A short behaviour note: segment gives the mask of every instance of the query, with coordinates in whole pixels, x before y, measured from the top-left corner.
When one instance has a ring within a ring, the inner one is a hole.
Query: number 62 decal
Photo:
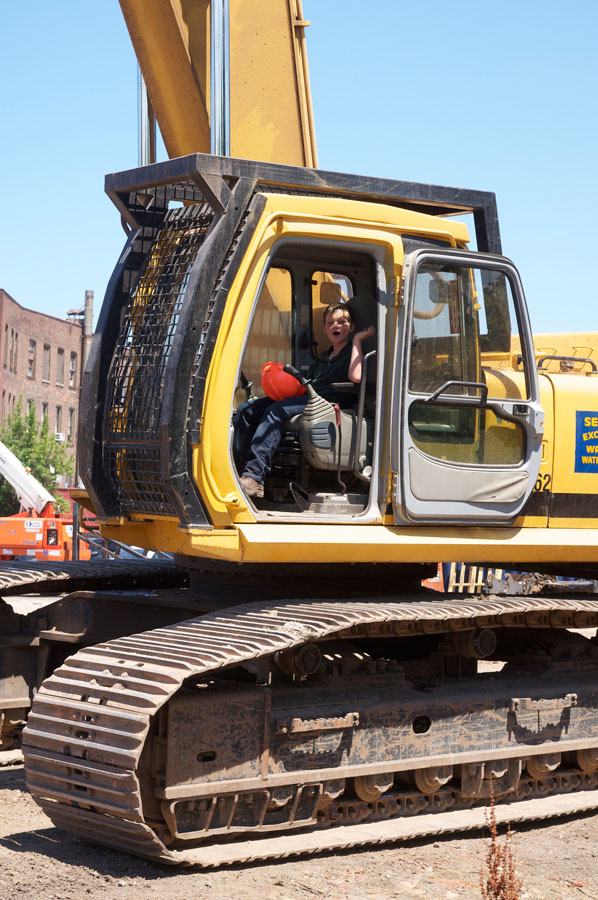
[[[551,474],[546,473],[539,475],[535,483],[534,492],[544,492],[550,490],[549,486],[551,482],[552,478]]]

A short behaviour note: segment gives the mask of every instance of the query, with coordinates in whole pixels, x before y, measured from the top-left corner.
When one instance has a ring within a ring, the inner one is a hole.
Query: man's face
[[[348,314],[342,310],[335,310],[326,316],[326,320],[324,324],[324,330],[333,347],[342,347],[349,339],[354,327],[350,321]]]

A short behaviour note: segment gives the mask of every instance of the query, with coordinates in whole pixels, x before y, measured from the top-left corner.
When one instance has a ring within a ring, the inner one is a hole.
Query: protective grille
[[[118,496],[123,509],[172,514],[174,510],[167,483],[161,480],[158,435],[167,367],[193,264],[213,220],[213,214],[206,203],[168,211],[142,268],[123,315],[108,377],[103,427],[104,469]]]
[[[159,423],[165,373],[193,262],[214,216],[206,205],[168,211],[153,247],[143,267],[124,314],[109,374],[106,413],[104,425],[104,440],[127,439],[145,441],[156,436]]]
[[[161,479],[160,454],[157,446],[135,446],[117,447],[113,446],[104,446],[104,457],[108,478],[123,510],[153,513],[174,514],[175,510],[167,484]]]
[[[206,341],[208,330],[214,309],[217,294],[224,281],[233,254],[237,247],[248,217],[248,211],[243,217],[226,253],[219,273],[214,285],[214,289],[206,310],[203,323],[198,346],[193,363],[190,395],[188,399],[187,416],[187,428],[192,434],[194,425],[192,418],[194,407],[196,386],[199,382],[199,372]]]

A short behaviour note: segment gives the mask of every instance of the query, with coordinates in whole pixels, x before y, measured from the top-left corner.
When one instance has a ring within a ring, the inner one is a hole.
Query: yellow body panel
[[[547,376],[553,384],[554,394],[554,459],[551,489],[554,496],[563,498],[560,504],[560,511],[565,515],[559,516],[559,507],[552,509],[550,523],[551,527],[597,527],[598,523],[591,511],[594,498],[598,496],[598,375],[579,375],[563,373]],[[586,471],[577,471],[583,467]]]
[[[230,123],[232,156],[311,167],[317,167],[316,151],[304,34],[307,23],[303,18],[301,0],[230,0]],[[196,152],[210,153],[210,5],[208,0],[119,0],[168,154],[172,158]]]
[[[558,334],[540,334],[534,335],[534,345],[538,356],[569,356],[582,359],[593,359],[598,366],[598,333],[588,333],[571,332]],[[559,372],[559,362],[554,360],[547,360],[543,367],[548,371]],[[586,373],[591,370],[591,366],[581,362],[574,364],[574,370]]]
[[[540,400],[544,414],[544,433],[542,443],[542,453],[540,469],[532,497],[532,502],[537,500],[536,494],[542,494],[549,489],[552,481],[554,446],[554,401],[552,383],[542,375],[539,380],[540,394]],[[548,514],[525,514],[517,518],[515,523],[516,527],[531,528],[548,528]]]
[[[574,372],[588,374],[591,370],[591,365],[582,359],[592,359],[598,367],[598,333],[586,332],[565,332],[560,334],[542,333],[534,334],[533,338],[536,357],[563,356],[572,358]],[[547,360],[543,363],[542,370],[552,373],[557,373],[561,371],[561,365],[559,360]],[[519,338],[514,336],[513,345],[515,353],[520,350]],[[577,357],[579,362],[574,361]]]
[[[226,529],[177,529],[165,526],[157,519],[152,522],[127,524],[117,528],[103,527],[103,536],[139,546],[145,546],[194,557],[216,559],[239,563],[296,562],[315,563],[428,563],[432,561],[450,562],[456,559],[466,563],[511,564],[535,562],[565,563],[578,562],[598,562],[598,530],[589,531],[576,528],[489,528],[423,526],[419,527],[396,527],[379,524],[370,525],[245,523]]]
[[[551,529],[598,529],[598,519],[594,507],[594,500],[598,495],[598,374],[591,374],[588,368],[586,375],[567,372],[540,374],[540,397],[545,416],[542,461],[532,502],[537,499],[536,494],[547,492],[550,496],[550,516],[526,515],[519,518],[515,524],[522,527],[544,527],[547,523]],[[584,458],[594,461],[585,465],[586,471],[575,471]],[[559,349],[567,349],[564,341]]]

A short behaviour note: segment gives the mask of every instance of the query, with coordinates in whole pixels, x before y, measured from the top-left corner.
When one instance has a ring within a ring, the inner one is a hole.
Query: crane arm
[[[304,32],[308,23],[303,18],[301,0],[230,0],[230,107],[232,156],[311,167],[317,166],[313,118]],[[197,152],[210,153],[210,0],[119,0],[124,17],[168,154],[171,158]]]
[[[23,465],[14,454],[0,441],[0,473],[13,487],[22,508],[34,508],[39,515],[48,503],[54,503],[54,497]]]

